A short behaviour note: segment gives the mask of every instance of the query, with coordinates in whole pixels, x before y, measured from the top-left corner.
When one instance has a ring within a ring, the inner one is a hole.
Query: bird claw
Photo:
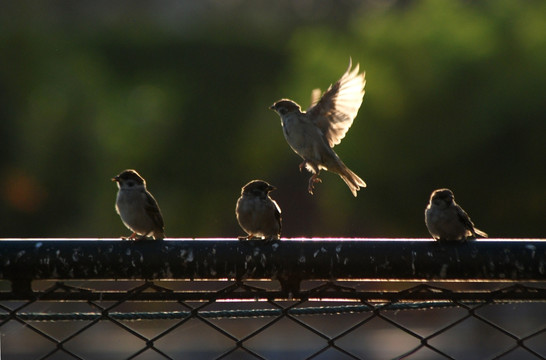
[[[156,238],[152,236],[140,235],[136,233],[132,233],[129,237],[121,237],[122,240],[131,241],[154,240],[156,240]]]
[[[246,236],[238,236],[239,241],[244,243],[248,243],[248,241],[257,241],[257,243],[268,244],[274,243],[280,241],[280,235],[259,237],[253,235],[250,235]]]
[[[305,161],[303,161],[303,162],[299,164],[299,168],[300,172],[303,172],[303,170],[306,166],[307,162]]]
[[[313,195],[314,185],[316,183],[320,183],[323,181],[315,174],[313,174],[309,180],[308,191],[311,195]]]
[[[121,237],[122,240],[134,240],[136,239],[138,235],[134,232],[129,236],[127,237]]]

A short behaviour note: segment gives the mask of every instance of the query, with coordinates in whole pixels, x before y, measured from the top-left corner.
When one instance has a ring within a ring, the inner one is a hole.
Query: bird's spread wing
[[[317,88],[313,90],[311,94],[311,102],[309,108],[310,109],[318,103],[321,97],[322,93],[320,89],[318,88]]]
[[[309,118],[314,119],[315,125],[320,128],[328,142],[330,147],[339,144],[352,124],[357,114],[362,102],[364,94],[365,78],[365,72],[359,74],[359,63],[351,71],[352,61],[350,61],[348,69],[338,81],[329,88],[314,105],[314,100],[318,99],[317,90],[314,90],[312,96],[312,105],[307,111]]]
[[[147,212],[151,217],[153,219],[154,223],[158,228],[163,229],[164,227],[164,222],[158,205],[156,200],[155,199],[149,192],[145,192],[146,200],[146,202],[145,207]]]

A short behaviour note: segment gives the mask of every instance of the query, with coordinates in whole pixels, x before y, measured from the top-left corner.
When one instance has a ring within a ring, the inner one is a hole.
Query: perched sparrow
[[[152,195],[147,191],[145,180],[134,170],[125,170],[111,180],[116,182],[119,189],[117,195],[115,208],[125,226],[133,232],[129,239],[145,238],[151,236],[155,239],[162,239],[165,237],[164,230],[164,222],[160,210],[156,201]]]
[[[485,237],[489,236],[486,233],[476,228],[466,212],[455,202],[453,192],[448,189],[437,189],[431,194],[430,201],[425,211],[425,222],[428,229],[433,238],[437,240],[465,241],[468,238]]]
[[[318,178],[320,170],[324,169],[338,174],[348,186],[355,197],[360,187],[366,187],[365,182],[345,165],[332,148],[341,142],[357,114],[363,100],[365,81],[365,72],[359,74],[359,64],[351,71],[352,64],[350,60],[349,67],[342,77],[319,98],[321,90],[315,89],[312,94],[312,104],[308,110],[302,112],[300,106],[291,100],[283,99],[276,102],[270,108],[278,113],[280,117],[284,135],[291,148],[304,160],[299,167],[301,172],[304,166],[312,173],[308,187],[309,194],[313,194],[314,183],[322,181]]]
[[[269,192],[277,189],[264,181],[260,180],[253,180],[244,186],[241,191],[241,195],[238,200],[236,206],[236,217],[241,227],[248,235],[245,239],[250,239],[254,237],[258,237],[272,239],[279,239],[281,231],[281,211],[277,203],[269,197]]]

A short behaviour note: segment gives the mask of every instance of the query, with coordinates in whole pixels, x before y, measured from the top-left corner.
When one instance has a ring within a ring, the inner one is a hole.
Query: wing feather
[[[351,71],[352,65],[352,60],[350,60],[348,69],[336,83],[330,86],[318,101],[317,89],[313,90],[312,97],[312,105],[307,111],[309,118],[313,119],[316,126],[320,128],[328,142],[330,147],[333,147],[341,142],[348,130],[351,126],[357,114],[363,100],[365,83],[365,72],[359,73],[360,68],[358,63]]]
[[[164,221],[161,214],[159,207],[156,200],[155,199],[148,191],[145,192],[146,198],[146,205],[145,203],[146,210],[150,216],[151,216],[153,221],[157,228],[163,230],[164,226]]]
[[[276,201],[272,200],[275,206],[275,218],[279,227],[279,236],[282,232],[282,223],[281,210],[279,206]]]

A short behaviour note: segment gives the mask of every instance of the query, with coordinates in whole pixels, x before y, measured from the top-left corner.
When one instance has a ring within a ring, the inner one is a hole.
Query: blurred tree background
[[[10,1],[0,4],[0,131],[4,153],[0,158],[0,237],[116,237],[129,234],[113,209],[117,187],[109,180],[123,169],[135,168],[145,177],[164,214],[168,237],[231,237],[243,234],[236,222],[233,210],[242,185],[258,177],[279,187],[273,195],[283,210],[285,236],[428,237],[422,215],[432,189],[449,187],[477,225],[494,237],[544,237],[546,232],[546,122],[546,2],[506,0],[492,1],[267,1],[207,0],[199,1],[52,1],[46,2]],[[343,142],[335,148],[345,163],[369,184],[354,199],[339,176],[324,172],[313,197],[305,192],[309,174],[298,173],[299,158],[285,143],[278,116],[267,107],[284,96],[308,106],[312,88],[325,88],[342,76],[350,57],[366,71],[366,93],[360,112]]]

